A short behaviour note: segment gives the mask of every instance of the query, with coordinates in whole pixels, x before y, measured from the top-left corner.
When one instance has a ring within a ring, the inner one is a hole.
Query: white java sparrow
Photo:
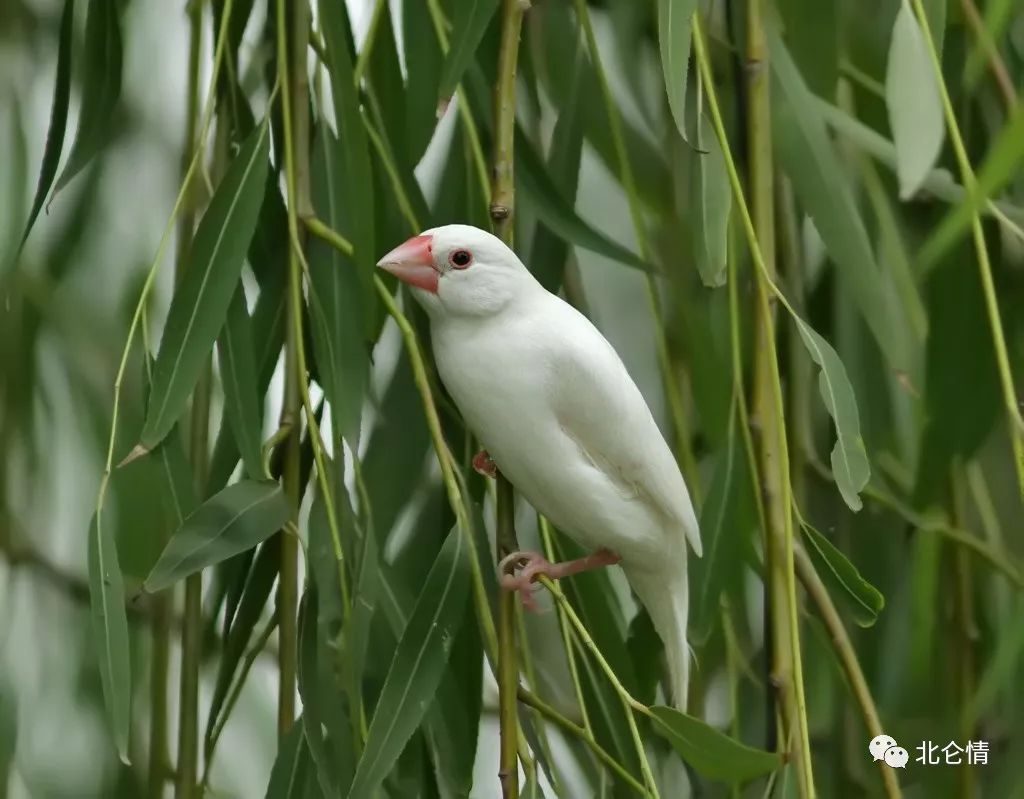
[[[636,594],[647,610],[667,652],[673,704],[685,709],[689,674],[687,544],[700,556],[701,542],[691,499],[676,462],[642,396],[613,347],[583,314],[543,287],[505,244],[488,232],[466,225],[447,225],[412,238],[383,257],[377,265],[407,283],[430,317],[433,348],[440,376],[474,434],[486,449],[473,462],[479,470],[498,468],[535,509],[595,554],[571,563],[551,564],[535,553],[515,553],[505,561],[524,566],[517,576],[503,574],[502,584],[521,591],[528,602],[533,578],[542,573],[554,578],[619,562]]]

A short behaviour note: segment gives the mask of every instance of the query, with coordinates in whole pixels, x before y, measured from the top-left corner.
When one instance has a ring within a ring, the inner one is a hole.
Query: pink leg
[[[480,450],[474,457],[472,461],[472,465],[475,471],[486,477],[495,478],[497,473],[497,466],[489,454],[486,450]]]
[[[551,579],[559,579],[582,572],[619,563],[622,558],[608,550],[601,549],[588,556],[570,561],[552,564],[537,552],[514,552],[502,559],[499,565],[501,586],[507,590],[514,590],[519,592],[525,607],[529,610],[537,611],[538,607],[533,597],[533,581],[540,576],[545,576]],[[521,567],[519,574],[515,573],[516,567]]]

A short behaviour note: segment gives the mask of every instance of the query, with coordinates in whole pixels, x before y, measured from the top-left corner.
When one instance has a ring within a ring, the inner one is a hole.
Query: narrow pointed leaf
[[[331,171],[325,175],[330,202],[325,207],[317,196],[317,213],[351,241],[354,251],[352,259],[339,258],[333,261],[355,267],[362,289],[364,337],[369,340],[375,337],[377,328],[375,311],[379,311],[373,282],[376,259],[376,234],[373,174],[369,143],[360,110],[360,99],[353,85],[354,77],[350,47],[349,25],[344,3],[336,3],[325,0],[319,4],[331,77],[332,95],[338,125],[337,138],[321,138],[320,146],[333,146],[334,154]],[[384,50],[383,43],[374,50]]]
[[[244,481],[229,486],[208,500],[189,516],[172,536],[143,586],[147,592],[157,591],[201,570],[258,545],[282,528],[291,515],[291,510],[279,484],[271,482]]]
[[[850,611],[856,623],[862,627],[869,627],[874,624],[885,603],[884,597],[873,585],[863,578],[857,568],[821,532],[803,521],[801,525],[808,552],[814,562],[816,570],[830,588],[830,593],[837,595],[840,600]]]
[[[799,317],[794,317],[800,336],[812,359],[821,369],[819,376],[819,389],[826,408],[835,423],[837,439],[831,454],[831,463],[834,477],[845,502],[855,512],[863,506],[859,494],[870,478],[870,467],[861,434],[856,397],[842,362],[832,346]]]
[[[70,83],[72,56],[72,44],[74,28],[74,0],[65,0],[61,21],[59,35],[54,93],[51,108],[49,126],[35,195],[27,222],[21,238],[21,247],[25,243],[43,205],[55,177],[61,154],[65,135],[70,92]]]
[[[782,761],[778,754],[750,747],[720,732],[706,723],[672,708],[663,706],[650,707],[655,723],[655,730],[669,741],[673,747],[690,766],[709,779],[732,783],[744,782],[769,773],[781,767]]]
[[[730,423],[730,434],[716,464],[711,484],[700,514],[700,528],[704,551],[703,557],[693,563],[693,608],[691,626],[691,638],[696,641],[706,640],[719,607],[718,600],[726,585],[738,583],[744,566],[744,545],[753,525],[751,495],[752,488],[742,438],[736,429],[734,416]]]
[[[252,132],[230,165],[197,229],[183,278],[173,297],[153,373],[153,382],[146,419],[141,436],[141,444],[149,449],[161,441],[185,409],[192,390],[217,337],[223,327],[231,300],[239,280],[246,252],[255,228],[262,200],[268,165],[269,129],[265,123]]]
[[[936,263],[952,248],[969,229],[973,216],[987,212],[992,197],[1002,190],[1006,184],[1019,175],[1024,156],[1024,106],[1019,106],[992,143],[978,171],[975,192],[965,197],[964,201],[950,209],[919,252],[919,260],[926,266]]]
[[[104,699],[118,755],[125,764],[129,763],[128,751],[131,715],[131,668],[124,584],[110,521],[102,523],[102,513],[94,515],[90,526],[88,546],[88,563],[90,598],[93,637],[98,656]]]
[[[684,140],[688,140],[685,123],[685,108],[691,36],[692,17],[698,0],[658,0],[658,34],[662,67],[670,109],[679,134]]]
[[[405,96],[405,130],[406,156],[408,163],[415,165],[420,161],[436,128],[438,120],[436,115],[438,90],[444,57],[436,36],[422,34],[432,30],[429,4],[420,0],[404,0],[401,13],[405,61],[408,75]]]
[[[698,149],[705,151],[694,153],[695,162],[691,172],[690,206],[698,215],[694,230],[695,259],[702,282],[705,286],[716,287],[724,285],[726,278],[728,229],[732,198],[730,186],[724,158],[718,141],[705,115],[698,122],[702,130]]]
[[[303,708],[303,717],[301,722],[317,780],[324,797],[339,796],[339,784],[336,765],[330,756],[325,737],[322,713],[327,703],[322,700],[321,693],[331,690],[322,680],[317,630],[317,589],[314,585],[309,587],[303,597],[299,615],[299,653],[298,686]]]
[[[120,19],[121,0],[90,0],[86,24],[84,50],[84,76],[82,100],[77,132],[70,156],[55,186],[56,193],[84,168],[94,156],[104,148],[110,139],[121,91],[122,75],[122,45]]]
[[[319,379],[330,404],[335,438],[343,437],[352,444],[358,445],[363,403],[369,375],[369,352],[364,336],[365,291],[356,262],[325,243],[313,241],[310,247],[310,280],[309,301],[313,341]],[[356,182],[349,178],[338,141],[325,125],[320,125],[313,157],[313,195],[318,214],[334,229],[344,231],[352,227],[351,205],[367,201],[353,197]],[[367,248],[373,242],[363,242]]]
[[[453,15],[454,25],[449,47],[442,70],[438,95],[438,105],[444,107],[454,94],[482,39],[489,23],[499,5],[498,0],[457,0]]]
[[[466,596],[469,588],[469,552],[462,533],[456,529],[449,533],[427,578],[394,656],[370,725],[366,744],[348,795],[352,797],[371,796],[391,771],[403,749],[430,707],[436,690],[442,678],[457,628],[464,617]]]
[[[272,768],[265,799],[309,799],[309,782],[312,778],[312,761],[305,737],[303,720],[299,718],[294,721],[290,729],[280,741],[277,757]]]
[[[247,475],[252,479],[263,479],[261,434],[262,430],[262,414],[260,404],[260,394],[257,384],[251,333],[251,321],[247,310],[244,292],[240,283],[236,288],[228,309],[227,320],[217,342],[221,377],[225,398],[225,417],[233,432]]]
[[[231,685],[265,607],[268,603],[278,573],[280,561],[280,547],[271,542],[260,548],[247,578],[218,663],[218,670],[206,725],[206,744],[209,748],[213,730],[217,724]]]
[[[17,699],[12,686],[2,673],[0,673],[0,796],[4,795],[5,781],[9,780],[9,773],[14,760],[17,743],[18,721],[18,706]]]
[[[517,184],[538,215],[549,229],[570,243],[644,271],[652,271],[652,266],[626,248],[610,239],[578,216],[573,205],[562,194],[549,175],[544,164],[527,138],[517,128],[515,141],[516,155],[515,161]]]
[[[768,36],[772,74],[773,133],[780,162],[789,178],[804,210],[811,218],[838,270],[839,278],[860,311],[885,357],[893,368],[909,371],[909,345],[893,332],[896,300],[885,292],[871,243],[848,182],[827,134],[817,102],[807,87],[777,33],[773,32]]]
[[[570,94],[567,104],[561,107],[552,135],[546,162],[546,171],[555,185],[562,187],[562,194],[569,205],[575,205],[578,188],[583,145],[583,117],[581,106],[585,101],[581,94],[583,67],[582,42],[576,41],[577,53],[572,63],[575,91]],[[551,292],[559,293],[563,282],[566,264],[571,252],[568,242],[548,228],[543,218],[539,218],[533,241],[528,266],[538,280]]]
[[[934,166],[941,150],[945,127],[941,98],[926,40],[909,2],[902,2],[894,22],[888,58],[885,90],[889,119],[897,154],[897,169],[901,199],[908,199],[915,195]]]

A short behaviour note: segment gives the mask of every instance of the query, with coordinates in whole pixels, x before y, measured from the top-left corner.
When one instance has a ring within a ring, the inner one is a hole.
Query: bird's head
[[[414,295],[432,317],[459,316],[483,316],[496,313],[540,286],[512,250],[496,237],[482,230],[468,225],[453,224],[432,229],[410,239],[381,258],[377,265],[412,287]]]

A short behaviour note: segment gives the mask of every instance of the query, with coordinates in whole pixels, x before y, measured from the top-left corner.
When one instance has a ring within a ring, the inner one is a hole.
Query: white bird
[[[479,471],[498,469],[536,510],[594,554],[570,563],[550,564],[539,553],[514,553],[503,561],[502,585],[520,591],[529,605],[533,579],[541,573],[555,578],[618,562],[662,639],[667,656],[672,702],[684,710],[689,676],[687,542],[700,557],[701,541],[691,499],[676,462],[640,392],[613,347],[584,315],[542,286],[503,241],[473,226],[447,225],[416,235],[384,256],[377,264],[406,283],[429,314],[433,349],[440,377],[472,431],[486,449],[473,460]],[[505,574],[505,566],[523,566],[518,575]]]

